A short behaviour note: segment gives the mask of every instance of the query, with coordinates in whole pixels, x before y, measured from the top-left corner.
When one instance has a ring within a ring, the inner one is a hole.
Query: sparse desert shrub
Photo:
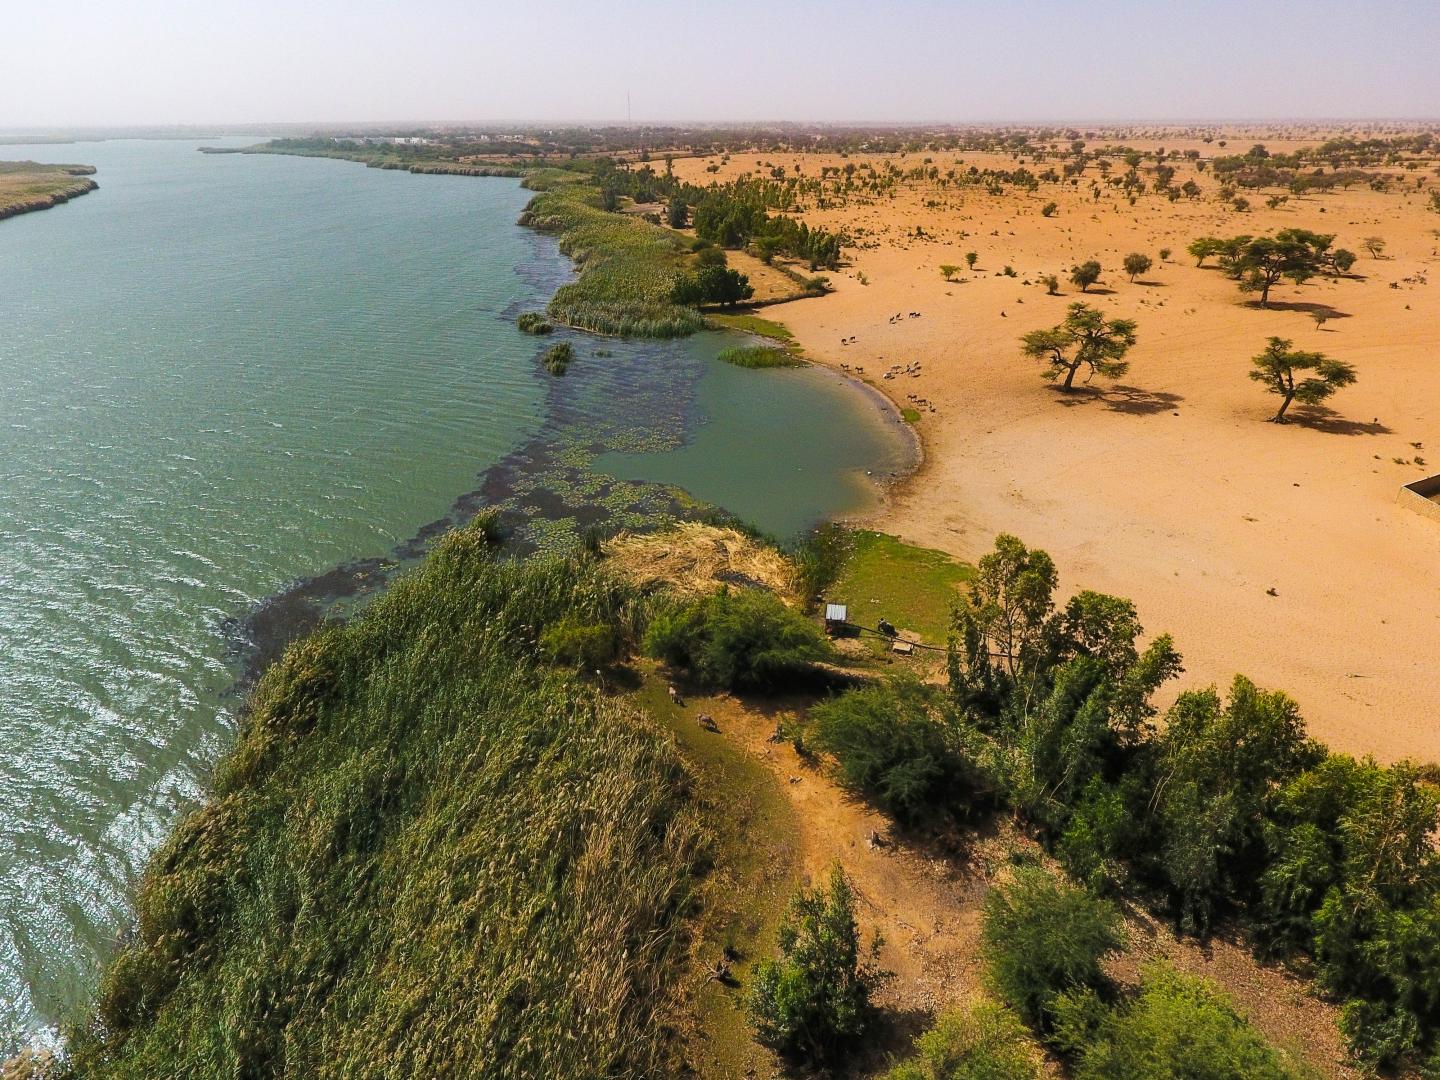
[[[1048,218],[1054,216],[1058,209],[1057,203],[1052,201],[1046,204],[1041,210],[1042,216]]]
[[[1087,292],[1089,287],[1099,282],[1102,271],[1100,263],[1094,259],[1073,267],[1070,278],[1071,282],[1079,287],[1082,292]]]
[[[1147,255],[1142,253],[1132,253],[1125,256],[1123,262],[1124,269],[1133,284],[1137,276],[1148,271],[1153,265],[1151,258]]]
[[[1170,257],[1172,253],[1172,249],[1166,247],[1159,249],[1158,253],[1161,263],[1169,261]]]
[[[838,864],[832,868],[827,886],[801,889],[790,902],[778,930],[779,958],[762,962],[754,972],[748,1010],[761,1042],[787,1057],[819,1064],[841,1054],[864,1034],[872,1018],[871,994],[882,980],[871,959],[880,942],[875,942],[868,958],[862,950],[851,888]]]
[[[1048,274],[1043,276],[1040,280],[1046,287],[1048,295],[1057,295],[1059,286],[1059,277],[1053,274]]]

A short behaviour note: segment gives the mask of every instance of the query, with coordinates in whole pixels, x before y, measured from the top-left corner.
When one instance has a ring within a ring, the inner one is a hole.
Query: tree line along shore
[[[29,1053],[11,1065],[34,1076],[275,1075],[639,1076],[787,1071],[890,1077],[1294,1077],[1437,1068],[1440,790],[1434,766],[1335,754],[1310,737],[1293,699],[1245,679],[1155,704],[1184,663],[1169,635],[1147,636],[1129,600],[1085,590],[1062,602],[1055,562],[1010,535],[970,566],[884,538],[831,527],[784,549],[742,532],[665,537],[666,552],[695,548],[692,562],[655,572],[629,537],[600,538],[569,558],[514,562],[483,515],[354,620],[295,643],[262,680],[204,806],[182,820],[153,860],[138,893],[136,931],[109,962],[93,1005],[69,1025],[64,1059]],[[781,257],[819,274],[839,263],[839,235],[799,226],[747,183],[703,188],[606,161],[532,169],[526,223],[556,235],[580,272],[549,304],[546,319],[599,333],[678,337],[734,312],[750,283],[723,253],[746,246],[764,266]],[[790,847],[809,794],[833,788],[884,825],[867,842],[882,858],[924,855],[957,877],[978,868],[972,965],[982,976],[906,998],[905,943],[875,941],[874,921],[889,899],[852,870],[860,855],[840,844],[831,863],[807,868]],[[1123,362],[1126,327],[1075,312],[1029,350],[1059,377]],[[1137,925],[1149,917],[1179,942],[1239,943],[1245,974],[1232,987],[1161,962],[1132,964]],[[889,636],[827,637],[818,604],[837,595],[904,613],[895,636],[935,647],[934,660],[896,661]],[[1241,982],[1279,972],[1299,988],[1301,1022],[1340,1033],[1349,1056],[1324,1056],[1328,1041],[1240,1001]],[[1300,381],[1277,344],[1255,368],[1282,397]],[[753,752],[727,724],[774,728]],[[1243,266],[1235,279],[1268,289]],[[1300,237],[1311,258],[1329,247]]]

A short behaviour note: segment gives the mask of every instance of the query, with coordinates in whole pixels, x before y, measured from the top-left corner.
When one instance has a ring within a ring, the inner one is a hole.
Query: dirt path
[[[790,742],[772,742],[778,717],[804,708],[801,702],[778,702],[757,708],[727,696],[690,698],[677,712],[674,723],[698,725],[697,717],[708,714],[720,731],[710,737],[724,740],[763,761],[794,809],[801,870],[816,881],[838,860],[854,888],[866,942],[877,931],[883,939],[880,965],[893,974],[877,1001],[895,1021],[879,1047],[879,1054],[903,1054],[911,1038],[928,1026],[936,1012],[983,991],[983,970],[979,952],[982,906],[991,884],[1005,874],[1011,851],[1031,844],[1001,823],[984,834],[957,833],[952,837],[917,838],[897,835],[892,820],[841,789],[823,767],[802,759]],[[1135,978],[1148,960],[1164,958],[1180,969],[1216,981],[1265,1036],[1328,1076],[1357,1077],[1363,1074],[1344,1065],[1345,1048],[1337,1026],[1338,1010],[1309,995],[1304,983],[1276,969],[1262,966],[1238,943],[1216,940],[1205,945],[1176,940],[1164,925],[1140,912],[1128,919],[1130,947],[1114,966],[1114,975],[1127,982]],[[856,1074],[867,1075],[880,1063],[870,1060]]]

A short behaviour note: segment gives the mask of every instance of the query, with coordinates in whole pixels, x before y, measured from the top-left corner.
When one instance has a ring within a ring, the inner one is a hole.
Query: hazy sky
[[[0,24],[0,129],[71,125],[341,121],[624,119],[628,90],[636,120],[976,120],[1335,117],[1434,117],[1440,114],[1440,0],[1211,0],[1204,2],[1105,0],[868,0],[609,0],[605,2],[450,0],[73,0],[44,4],[5,0],[16,7]]]

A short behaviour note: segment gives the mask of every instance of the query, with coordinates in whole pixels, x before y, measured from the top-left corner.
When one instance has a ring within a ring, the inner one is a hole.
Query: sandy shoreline
[[[1175,184],[1194,177],[1206,192],[1197,200],[1092,198],[1085,186],[1045,185],[1035,194],[901,184],[893,194],[805,212],[805,221],[857,237],[831,295],[767,308],[814,360],[841,371],[903,409],[922,396],[922,462],[887,495],[871,526],[973,560],[1004,530],[1052,553],[1066,592],[1091,587],[1134,599],[1148,631],[1173,633],[1188,669],[1177,687],[1226,686],[1237,672],[1297,697],[1312,733],[1336,748],[1382,758],[1440,759],[1440,693],[1427,664],[1440,642],[1440,526],[1400,502],[1401,485],[1440,470],[1440,399],[1432,379],[1440,348],[1440,292],[1428,284],[1439,259],[1440,220],[1416,191],[1356,187],[1264,205],[1265,193],[1246,192],[1254,206],[1243,214],[1214,197],[1215,178],[1180,162]],[[1350,278],[1277,285],[1271,309],[1261,311],[1215,268],[1197,268],[1184,249],[1196,236],[1269,233],[1290,226],[1337,234],[1336,244],[1361,255]],[[1021,333],[1057,323],[1076,299],[1140,324],[1128,375],[1062,396],[1019,351]],[[1360,380],[1331,399],[1331,409],[1282,427],[1264,422],[1278,403],[1247,377],[1250,360],[1273,334],[1352,363]],[[731,156],[715,179],[724,180],[779,164],[809,176],[867,159],[777,153]],[[1065,280],[1071,264],[1096,257],[1106,269],[1101,285],[1083,296]],[[936,155],[936,166],[1015,168],[1008,155]],[[1128,251],[1148,252],[1156,265],[1132,284],[1118,267]],[[704,158],[675,164],[683,178],[707,182]],[[883,380],[886,369],[916,362],[923,373]],[[1381,258],[1367,254],[1362,241],[1373,234],[1387,240]],[[1061,295],[1048,297],[1039,277],[1058,273]],[[953,283],[941,277],[940,264],[961,265]],[[967,249],[980,255],[973,271],[963,269]],[[1039,212],[1049,200],[1059,204],[1053,218]]]

